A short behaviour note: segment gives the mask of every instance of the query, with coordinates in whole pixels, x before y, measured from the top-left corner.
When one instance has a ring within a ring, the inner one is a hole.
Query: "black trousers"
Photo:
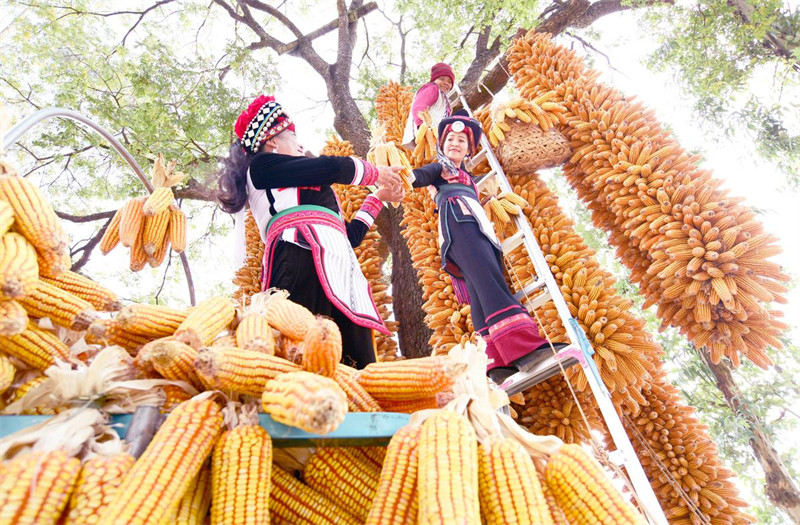
[[[283,289],[289,291],[291,300],[305,307],[315,314],[331,318],[338,326],[342,335],[343,354],[342,363],[360,369],[376,361],[372,330],[355,324],[328,299],[319,280],[311,251],[288,242],[280,241],[276,244],[270,281],[270,287]]]

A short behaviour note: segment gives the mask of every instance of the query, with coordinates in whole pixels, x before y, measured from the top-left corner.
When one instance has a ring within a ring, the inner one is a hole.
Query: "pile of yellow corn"
[[[152,176],[154,191],[147,197],[137,197],[130,200],[116,212],[109,224],[100,242],[100,249],[103,254],[107,254],[119,244],[130,248],[130,271],[141,271],[147,263],[152,267],[158,267],[164,261],[170,245],[174,251],[179,253],[184,251],[186,244],[186,217],[183,212],[174,202],[174,197],[171,187],[180,182],[184,177],[183,173],[174,171],[176,161],[165,164],[163,156],[159,154],[154,165]]]
[[[427,111],[423,111],[419,113],[422,120],[415,137],[415,145],[413,150],[410,155],[411,161],[414,165],[418,167],[426,164],[435,161],[436,157],[438,136],[438,130],[433,127],[431,117]]]

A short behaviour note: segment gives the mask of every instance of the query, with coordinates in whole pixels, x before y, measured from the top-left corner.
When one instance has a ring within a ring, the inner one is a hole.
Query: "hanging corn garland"
[[[595,224],[611,233],[610,239],[622,261],[632,270],[631,280],[639,284],[647,306],[657,304],[662,327],[675,326],[698,347],[706,347],[715,363],[725,355],[737,366],[741,354],[763,368],[772,364],[765,351],[768,346],[781,348],[778,336],[787,326],[775,319],[780,313],[767,309],[765,302],[784,302],[788,277],[777,264],[764,260],[780,251],[774,236],[765,233],[754,212],[740,204],[741,198],[730,198],[710,172],[698,168],[699,157],[687,154],[641,103],[629,101],[619,91],[594,81],[600,74],[587,68],[576,54],[552,43],[547,36],[530,34],[514,42],[508,66],[522,95],[530,100],[552,90],[568,110],[564,134],[570,139],[575,154],[565,168],[566,176],[589,207]]]
[[[386,125],[385,134],[386,141],[392,141],[396,144],[401,144],[404,132],[405,121],[414,97],[413,91],[409,87],[401,85],[390,80],[388,84],[380,88],[376,100],[376,106],[378,121]]]
[[[175,171],[176,161],[165,164],[163,155],[159,154],[153,166],[152,179],[154,190],[149,196],[133,198],[119,209],[110,222],[100,242],[100,250],[105,255],[119,244],[130,248],[130,269],[135,272],[142,270],[147,263],[154,268],[160,266],[164,260],[171,244],[174,251],[182,252],[186,245],[186,216],[174,202],[172,187],[180,183],[186,175]]]
[[[233,282],[237,287],[233,293],[233,297],[236,302],[244,306],[248,305],[251,296],[261,291],[261,271],[264,251],[265,247],[258,231],[258,227],[250,210],[246,212],[245,226],[246,248],[246,255],[244,265],[237,270]]]
[[[371,228],[360,245],[354,249],[359,261],[363,274],[369,281],[375,303],[382,318],[388,329],[393,335],[397,330],[397,322],[389,320],[392,314],[391,304],[392,298],[388,291],[388,277],[382,272],[386,257],[386,246],[375,228]],[[369,191],[365,188],[358,186],[333,185],[340,203],[344,219],[348,221],[352,219],[360,208]],[[397,359],[397,343],[393,336],[376,333],[376,352],[380,361],[385,361]],[[332,136],[327,142],[321,153],[325,155],[340,156],[350,156],[355,154],[352,145],[347,141],[340,140],[337,136]]]

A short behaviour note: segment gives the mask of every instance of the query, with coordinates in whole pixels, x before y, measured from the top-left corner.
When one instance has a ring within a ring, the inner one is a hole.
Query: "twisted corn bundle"
[[[396,144],[401,144],[406,122],[414,96],[413,92],[409,87],[401,85],[390,80],[387,85],[381,87],[376,98],[376,110],[379,122],[383,123],[385,126],[387,141],[392,141]]]
[[[787,326],[775,319],[780,314],[763,306],[770,301],[784,302],[785,285],[788,278],[777,264],[764,260],[780,251],[773,236],[765,233],[752,211],[739,204],[740,198],[727,198],[727,191],[719,188],[721,181],[696,166],[699,158],[686,153],[642,104],[626,100],[619,91],[594,81],[599,74],[587,68],[575,53],[552,44],[547,36],[529,34],[514,43],[508,65],[523,96],[529,99],[554,90],[568,111],[564,133],[571,141],[575,153],[564,171],[582,199],[588,202],[595,224],[609,231],[620,258],[632,271],[631,279],[639,284],[647,305],[657,304],[663,327],[676,326],[698,347],[706,347],[715,363],[727,355],[736,366],[741,354],[763,368],[772,363],[765,352],[766,346],[782,347],[777,335]]]
[[[361,244],[354,249],[359,261],[362,272],[369,282],[374,301],[383,320],[390,332],[395,333],[397,329],[397,321],[388,321],[392,314],[391,303],[393,298],[388,292],[388,277],[382,272],[386,256],[381,253],[387,253],[386,244],[376,230],[372,228],[366,235]],[[352,219],[360,208],[364,200],[369,193],[366,188],[355,186],[333,185],[334,190],[340,202],[343,218],[348,221]],[[379,360],[384,361],[397,359],[397,342],[392,335],[376,333],[376,352]],[[321,154],[336,156],[351,156],[355,153],[350,143],[333,136],[326,142]]]
[[[252,295],[261,291],[261,273],[264,250],[264,244],[258,232],[258,227],[254,219],[250,210],[246,212],[245,226],[246,246],[246,255],[244,265],[236,271],[233,281],[237,288],[233,293],[233,298],[237,303],[245,306],[249,304],[249,300]]]

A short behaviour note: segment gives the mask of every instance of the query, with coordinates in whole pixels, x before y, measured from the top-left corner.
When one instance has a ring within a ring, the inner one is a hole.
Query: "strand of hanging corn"
[[[652,455],[651,449],[692,499],[705,498],[700,506],[703,513],[710,517],[715,516],[716,506],[709,507],[704,503],[731,496],[733,502],[718,512],[727,513],[740,522],[747,517],[740,513],[731,473],[723,467],[712,441],[697,420],[693,409],[682,402],[675,389],[666,382],[660,363],[662,349],[646,334],[643,320],[632,314],[630,302],[617,295],[612,277],[600,268],[592,252],[574,230],[572,221],[558,209],[557,198],[537,176],[514,175],[508,178],[515,192],[532,204],[526,211],[534,233],[572,314],[582,327],[596,352],[594,358],[604,382],[623,413],[638,428],[638,435],[628,423],[627,430],[639,457],[663,507],[669,516],[686,517],[690,511],[686,502],[680,498]],[[516,407],[519,422],[538,434],[555,434],[569,442],[588,439],[588,433],[562,377],[558,376],[536,386],[525,394],[525,403]],[[570,381],[579,390],[578,398],[591,424],[602,428],[593,403],[586,393],[586,378],[574,368],[567,371]],[[545,331],[554,340],[563,340],[565,330],[551,302],[543,307],[539,316]],[[512,258],[512,271],[524,281],[532,276],[532,268],[526,257]]]
[[[412,90],[393,81],[389,81],[387,85],[381,87],[376,99],[376,109],[379,122],[385,124],[385,138],[387,142],[392,141],[396,144],[401,144],[404,132],[405,121],[414,96]],[[404,109],[406,113],[401,113]]]
[[[375,303],[383,320],[390,332],[397,333],[397,322],[389,320],[392,314],[391,303],[393,298],[389,292],[388,276],[384,274],[383,267],[386,257],[386,246],[375,228],[371,228],[360,245],[354,249],[359,261],[363,273],[369,281]],[[355,186],[334,185],[334,189],[340,202],[344,219],[348,221],[352,219],[360,208],[369,192],[366,188]],[[393,336],[376,333],[376,352],[380,361],[387,361],[397,359],[397,343]],[[346,156],[356,155],[352,146],[349,142],[332,135],[321,152],[323,155]]]
[[[250,296],[261,291],[261,273],[263,257],[265,247],[258,231],[258,227],[250,210],[246,211],[245,226],[246,252],[244,264],[236,272],[233,282],[237,287],[233,293],[233,297],[236,302],[244,306],[249,305]]]
[[[130,200],[117,211],[108,226],[100,242],[100,250],[105,255],[121,243],[124,247],[130,247],[130,269],[135,272],[143,269],[147,263],[153,268],[160,266],[164,260],[171,244],[174,251],[179,253],[184,251],[186,244],[186,217],[182,210],[175,204],[172,187],[180,183],[186,175],[175,171],[176,161],[165,164],[163,155],[159,154],[153,166],[152,178],[154,190],[148,197],[136,197]]]
[[[775,237],[766,233],[752,210],[740,204],[742,199],[729,196],[709,171],[698,168],[700,157],[688,154],[641,103],[628,100],[618,91],[595,81],[599,74],[588,68],[575,53],[552,43],[548,36],[530,34],[515,41],[509,56],[509,68],[523,97],[530,99],[555,90],[555,100],[568,108],[565,132],[575,152],[564,173],[591,210],[594,223],[608,232],[621,260],[632,270],[631,280],[639,284],[647,306],[657,304],[662,327],[675,326],[698,347],[707,347],[715,364],[725,355],[737,366],[741,354],[763,368],[771,364],[766,347],[781,348],[778,336],[787,326],[776,319],[781,313],[767,309],[766,302],[785,302],[787,276],[776,263],[765,260],[779,252]]]
[[[468,340],[474,330],[472,324],[468,305],[460,305],[455,300],[449,276],[441,270],[438,240],[438,219],[434,212],[434,204],[426,189],[418,189],[408,193],[403,202],[402,234],[406,240],[423,294],[424,303],[423,308],[426,312],[425,322],[434,331],[428,344],[439,353],[444,353],[457,343]],[[404,129],[412,100],[409,89],[391,83],[380,88],[376,103],[376,109],[379,116],[379,122],[388,130]],[[413,155],[408,157],[413,161]]]

